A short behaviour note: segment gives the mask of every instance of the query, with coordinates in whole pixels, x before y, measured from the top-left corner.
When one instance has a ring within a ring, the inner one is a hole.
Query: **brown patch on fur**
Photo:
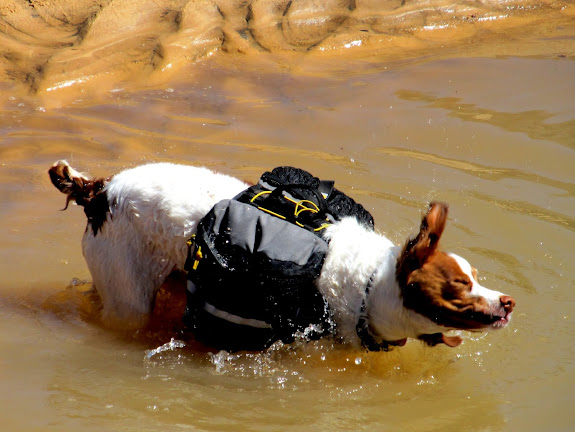
[[[457,263],[453,258],[442,252],[436,250],[420,268],[413,271],[408,277],[403,293],[405,306],[428,317],[440,325],[454,328],[471,330],[484,328],[496,321],[501,317],[495,317],[489,314],[489,304],[485,298],[469,295],[474,282],[462,271]]]
[[[81,174],[70,167],[66,161],[58,161],[49,169],[48,173],[54,186],[63,193],[67,195],[66,205],[63,210],[66,210],[70,201],[74,201],[79,205],[84,207],[84,211],[88,220],[87,230],[90,226],[95,236],[101,229],[106,220],[110,210],[106,192],[104,187],[112,178],[96,178],[91,180]]]
[[[421,267],[436,250],[446,222],[448,213],[448,205],[444,203],[430,202],[428,213],[423,217],[419,233],[415,238],[409,239],[404,247],[396,265],[396,277],[399,283],[402,288],[407,285],[407,277],[414,271]]]
[[[407,242],[398,260],[396,271],[396,277],[401,289],[405,307],[427,317],[439,325],[451,328],[470,330],[478,330],[488,326],[501,318],[490,313],[490,306],[485,298],[469,295],[474,282],[460,268],[455,259],[438,249],[438,243],[447,221],[448,207],[445,203],[431,202],[428,213],[423,217],[419,234]],[[456,347],[457,341],[439,335],[424,335],[424,339],[428,344],[445,343]]]

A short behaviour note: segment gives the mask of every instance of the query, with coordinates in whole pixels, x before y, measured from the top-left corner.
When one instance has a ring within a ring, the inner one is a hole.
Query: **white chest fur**
[[[384,340],[391,341],[444,330],[425,317],[404,307],[400,289],[395,277],[395,265],[401,249],[385,237],[362,226],[354,218],[347,218],[329,228],[327,234],[330,241],[330,246],[321,275],[318,281],[318,288],[331,307],[337,327],[337,337],[346,342],[359,342],[356,329],[362,303],[366,297],[366,288],[369,282],[371,286],[366,310],[371,328]]]

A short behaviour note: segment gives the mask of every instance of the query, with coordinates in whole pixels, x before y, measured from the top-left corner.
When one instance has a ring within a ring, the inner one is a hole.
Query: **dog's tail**
[[[54,186],[63,193],[67,195],[66,204],[64,210],[66,209],[71,201],[75,201],[79,206],[87,207],[103,188],[109,179],[100,178],[91,180],[71,167],[66,160],[58,160],[48,171],[50,178]]]
[[[88,224],[92,229],[95,236],[105,222],[110,211],[106,193],[105,187],[112,177],[90,179],[75,170],[64,160],[59,160],[48,171],[51,180],[55,187],[63,193],[67,195],[66,204],[63,210],[66,210],[71,200],[83,207],[88,220]]]

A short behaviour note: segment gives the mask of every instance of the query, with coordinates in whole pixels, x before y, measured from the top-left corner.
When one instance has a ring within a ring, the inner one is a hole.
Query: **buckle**
[[[188,251],[188,255],[184,267],[184,269],[188,272],[192,270],[197,270],[200,261],[203,257],[201,246],[198,246],[196,242],[195,243],[196,234],[193,234],[191,238],[187,241]]]

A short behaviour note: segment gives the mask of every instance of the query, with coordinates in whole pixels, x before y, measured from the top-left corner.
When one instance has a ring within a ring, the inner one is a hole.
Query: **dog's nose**
[[[504,295],[500,297],[500,301],[503,306],[505,311],[509,313],[513,311],[514,308],[516,303],[514,299],[513,298],[509,296]]]

